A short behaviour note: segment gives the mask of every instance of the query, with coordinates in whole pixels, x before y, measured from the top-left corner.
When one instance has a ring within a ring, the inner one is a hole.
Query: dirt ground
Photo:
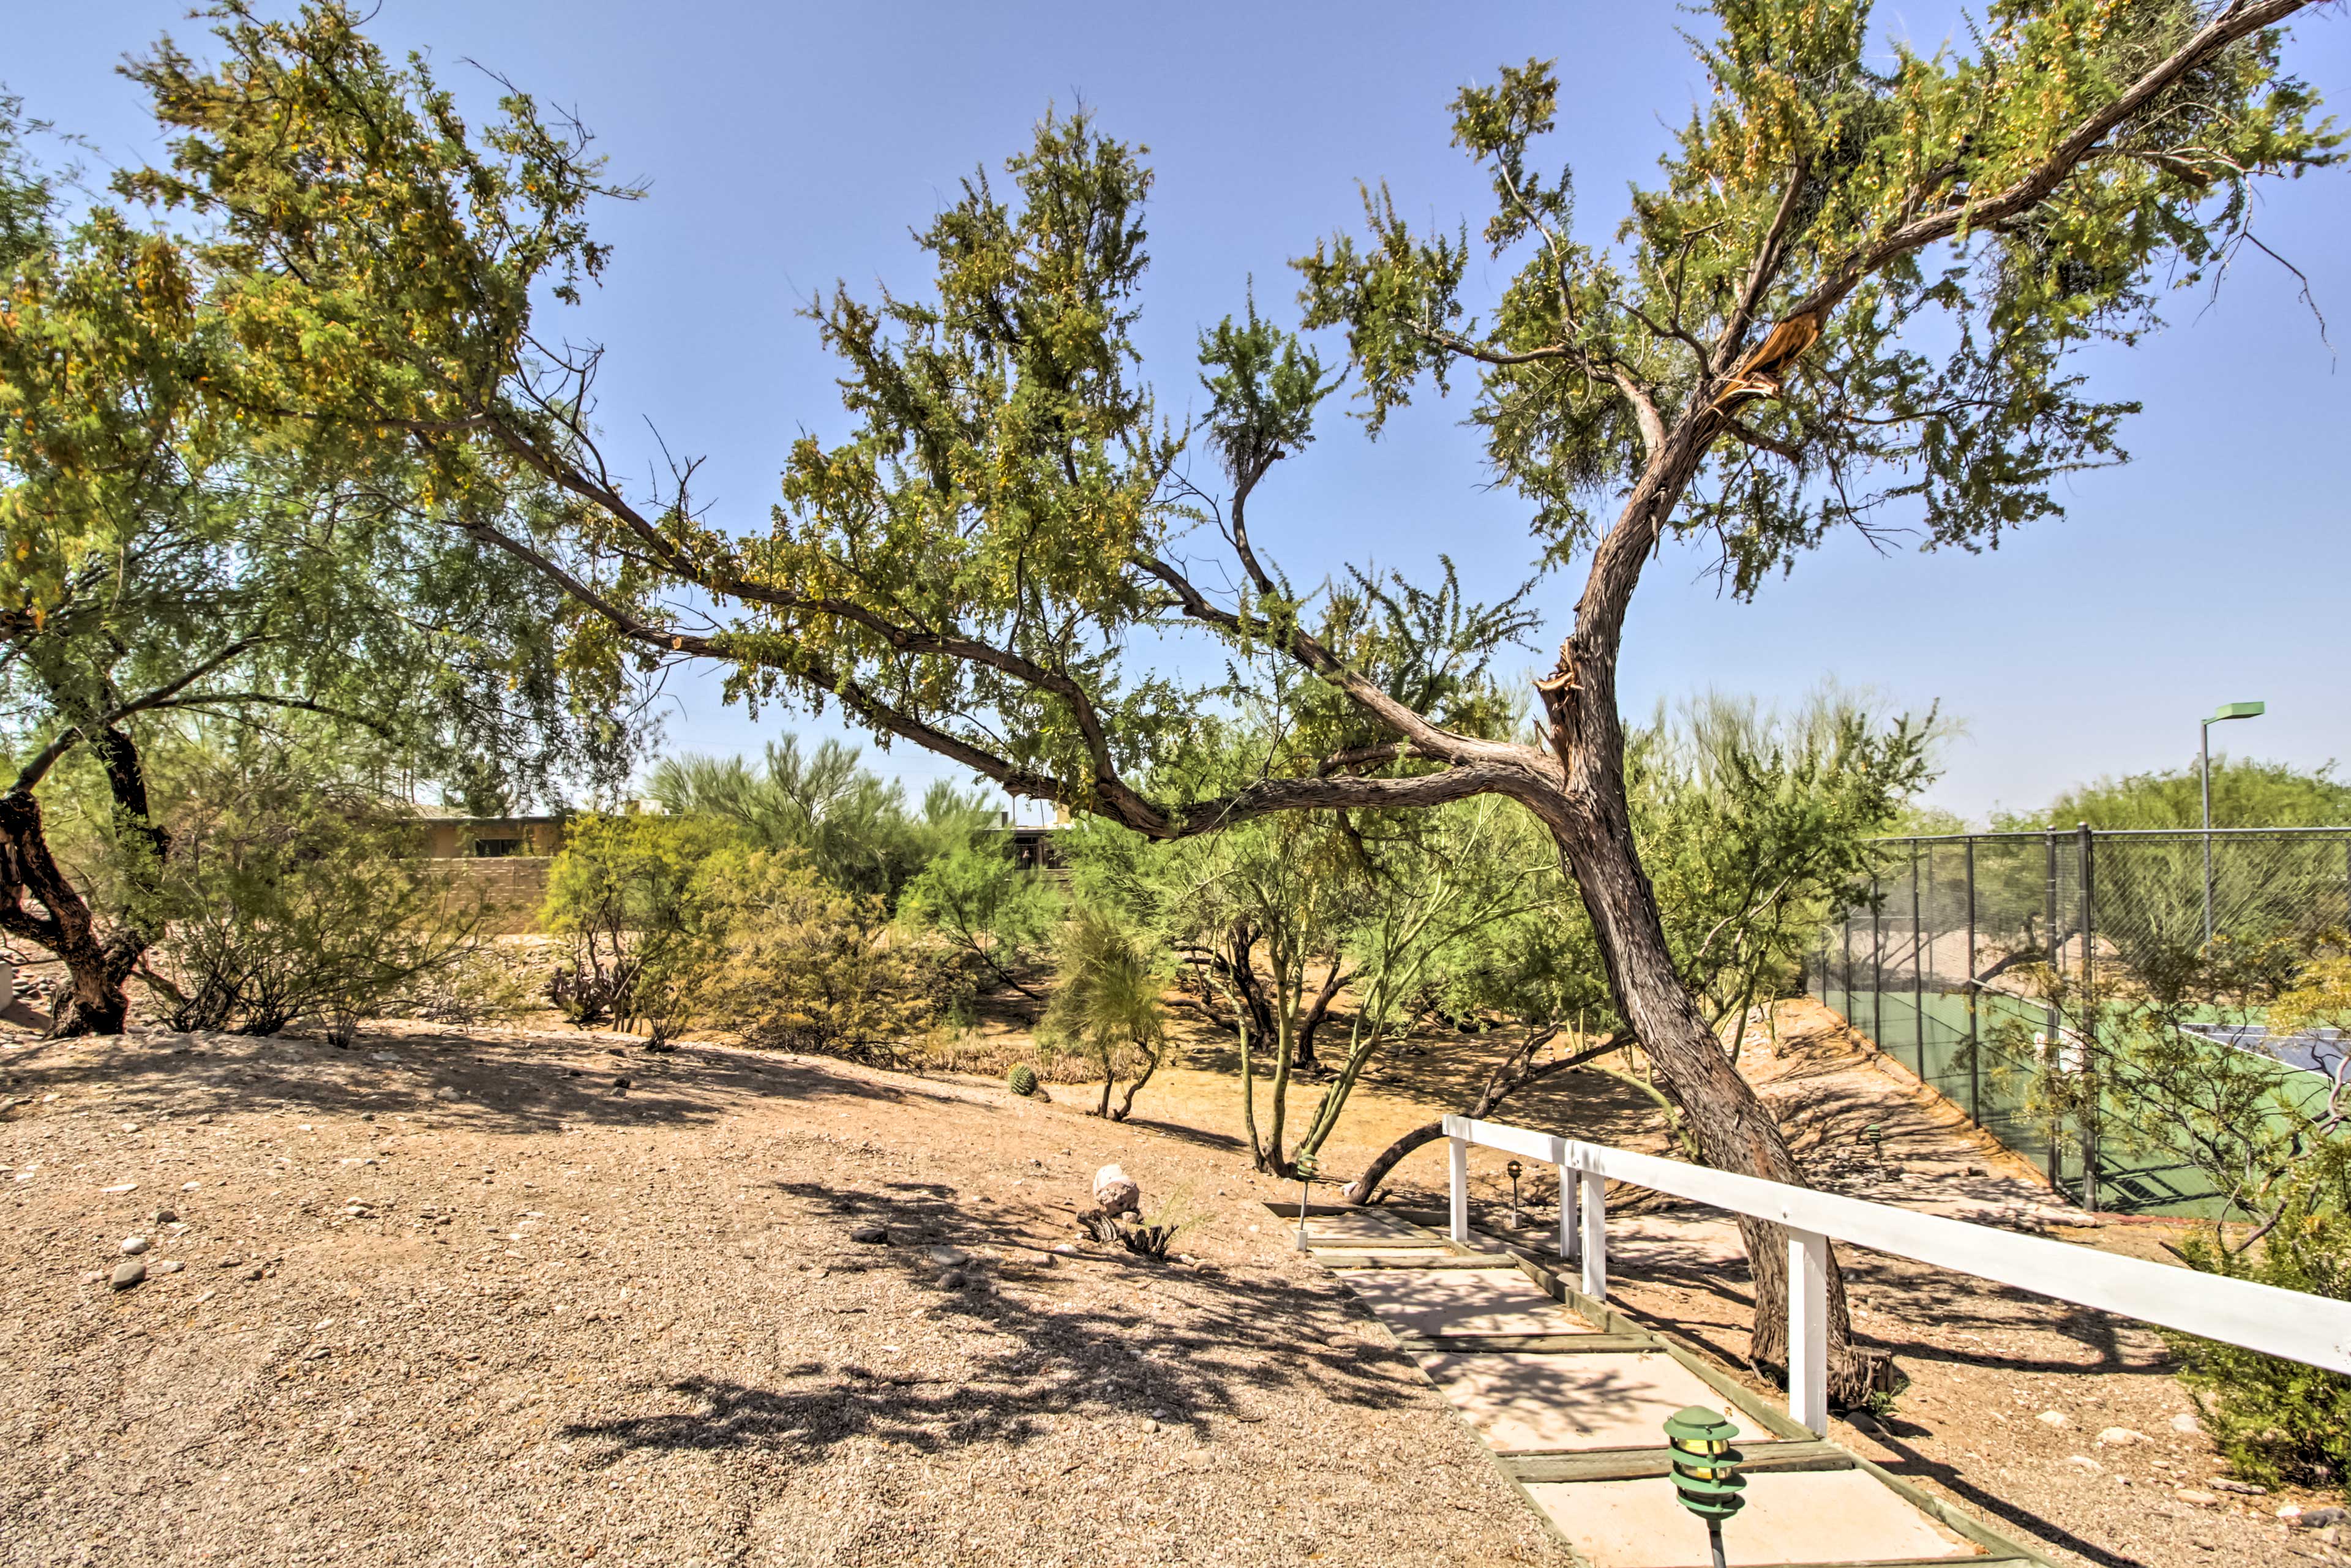
[[[702,1044],[652,1057],[623,1037],[555,1031],[381,1029],[346,1052],[313,1041],[146,1034],[116,1042],[1,1044],[0,1374],[18,1394],[0,1422],[0,1563],[1564,1563],[1441,1400],[1327,1277],[1298,1262],[1258,1200],[1297,1194],[1248,1174],[1229,1051],[1200,1034],[1120,1127],[1083,1116],[1076,1085],[1040,1105],[978,1078],[917,1077]],[[2131,1566],[2344,1560],[2329,1543],[2275,1523],[2276,1498],[2215,1490],[2216,1465],[2153,1336],[2020,1293],[1861,1253],[1847,1255],[1859,1322],[1915,1379],[1886,1422],[1837,1433],[1865,1454],[2043,1544],[2056,1562]],[[2073,1225],[2039,1180],[1810,1004],[1792,1004],[1748,1046],[1744,1065],[1791,1123],[1821,1185],[2159,1258],[2158,1228]],[[1745,1265],[1720,1219],[1627,1202],[1614,1265],[1623,1306],[1736,1366],[1744,1349]],[[1485,1053],[1472,1040],[1396,1059],[1360,1092],[1325,1167],[1339,1174],[1476,1090]],[[1095,1246],[1061,1254],[1094,1169],[1115,1161],[1195,1224],[1164,1265]],[[1665,1139],[1637,1091],[1573,1074],[1509,1107],[1508,1119],[1652,1148]],[[1397,1168],[1397,1201],[1433,1201],[1444,1180],[1441,1145]],[[1509,1182],[1482,1155],[1473,1170],[1486,1222],[1503,1222]],[[144,1284],[110,1288],[129,1237],[146,1239]],[[1885,1128],[1884,1167],[1852,1135],[1870,1121]]]
[[[592,1037],[484,1037],[374,1033],[348,1053],[310,1042],[148,1035],[113,1043],[11,1044],[0,1055],[10,1107],[0,1131],[0,1373],[11,1391],[0,1458],[0,1563],[1550,1563],[1559,1555],[1440,1399],[1319,1272],[1295,1260],[1228,1146],[1214,1137],[1117,1127],[987,1090],[702,1046],[654,1059]],[[1098,1166],[1113,1162],[1203,1221],[1179,1243],[1199,1264],[1148,1263],[1098,1248],[1055,1256]],[[130,1237],[147,1239],[145,1284],[110,1288]],[[864,1224],[887,1226],[888,1246],[852,1240]]]

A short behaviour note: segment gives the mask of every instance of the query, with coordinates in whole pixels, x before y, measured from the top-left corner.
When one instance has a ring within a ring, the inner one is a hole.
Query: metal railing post
[[[1581,1174],[1582,1287],[1583,1293],[1596,1301],[1604,1299],[1607,1287],[1605,1232],[1605,1178],[1594,1171]]]
[[[1468,1241],[1468,1142],[1464,1137],[1456,1136],[1449,1139],[1450,1192],[1449,1236],[1457,1244]]]
[[[1786,1230],[1788,1245],[1788,1380],[1791,1416],[1816,1436],[1824,1437],[1828,1432],[1827,1382],[1827,1278],[1829,1242],[1823,1234],[1791,1228]]]
[[[2058,971],[2060,945],[2055,928],[2058,914],[2058,868],[2055,829],[2044,830],[2044,930],[2053,980]],[[2044,1047],[2040,1069],[2044,1072],[2063,1072],[2061,1018],[2053,985],[2044,1009]],[[2062,1190],[2063,1161],[2063,1120],[2053,1111],[2047,1125],[2048,1146],[2045,1173],[2052,1186]]]

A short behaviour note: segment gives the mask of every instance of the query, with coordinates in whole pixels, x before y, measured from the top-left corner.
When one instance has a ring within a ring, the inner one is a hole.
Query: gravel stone
[[[120,1251],[126,1256],[135,1257],[149,1251],[150,1244],[147,1239],[138,1236],[132,1236],[123,1239],[120,1244]]]
[[[143,1282],[147,1277],[147,1268],[143,1261],[133,1260],[120,1264],[112,1270],[110,1278],[111,1288],[118,1291],[126,1290]]]

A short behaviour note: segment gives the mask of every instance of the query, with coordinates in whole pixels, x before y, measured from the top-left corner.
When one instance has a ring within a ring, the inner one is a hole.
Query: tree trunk
[[[1733,1065],[1676,971],[1650,883],[1638,862],[1620,783],[1611,800],[1602,789],[1601,830],[1555,834],[1596,930],[1615,998],[1710,1166],[1793,1186],[1810,1186],[1775,1119]],[[1756,1294],[1750,1358],[1756,1369],[1785,1381],[1788,1354],[1786,1335],[1787,1266],[1785,1232],[1780,1227],[1742,1216],[1739,1225],[1750,1262]],[[1828,1273],[1829,1394],[1847,1408],[1863,1405],[1873,1393],[1890,1391],[1895,1375],[1890,1358],[1855,1344],[1842,1276],[1832,1249]],[[1594,769],[1618,780],[1621,771]]]
[[[1559,1033],[1558,1026],[1548,1026],[1535,1031],[1492,1071],[1468,1114],[1474,1120],[1489,1116],[1518,1091],[1536,1082],[1584,1065],[1627,1044],[1630,1035],[1620,1031],[1596,1046],[1590,1046],[1559,1061],[1536,1065],[1532,1056]],[[1442,1121],[1418,1126],[1400,1136],[1371,1161],[1361,1176],[1342,1190],[1350,1203],[1370,1204],[1395,1166],[1417,1149],[1443,1136]]]
[[[128,915],[102,935],[88,904],[56,862],[47,842],[43,812],[30,782],[0,795],[0,929],[47,948],[66,964],[72,988],[54,1009],[49,1038],[121,1033],[129,1018],[125,983],[152,943],[153,935],[138,914]],[[88,740],[103,767],[118,825],[130,851],[130,874],[145,891],[155,892],[172,839],[152,819],[141,755],[130,736],[119,727],[99,728]],[[28,893],[47,912],[37,915],[24,905]]]
[[[1324,981],[1304,1015],[1299,1029],[1293,1067],[1296,1071],[1311,1071],[1320,1066],[1315,1046],[1316,1034],[1328,1017],[1332,1006],[1346,977],[1341,967],[1340,955],[1333,952]]]
[[[27,789],[0,794],[0,929],[46,948],[66,964],[72,989],[54,1006],[51,1037],[120,1033],[128,1015],[123,982],[146,944],[131,946],[126,958],[114,950],[122,944],[101,937],[89,906],[55,862],[46,840],[43,816],[37,798]],[[24,904],[28,893],[46,913],[37,914]]]

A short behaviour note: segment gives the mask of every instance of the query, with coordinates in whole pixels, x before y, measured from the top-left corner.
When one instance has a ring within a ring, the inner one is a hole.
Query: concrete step
[[[1516,1268],[1488,1268],[1476,1270],[1365,1270],[1343,1277],[1353,1294],[1395,1333],[1481,1334],[1569,1334],[1598,1332],[1575,1313],[1562,1306]]]
[[[1850,1564],[1895,1565],[2014,1563],[2022,1559],[1988,1551],[1928,1517],[1865,1471],[1855,1469],[1750,1474],[1742,1509],[1722,1526],[1726,1563],[1732,1568],[1817,1568]],[[1669,1479],[1662,1478],[1526,1484],[1528,1494],[1593,1568],[1708,1568],[1711,1561],[1706,1525],[1682,1507]]]
[[[1723,1413],[1741,1427],[1739,1447],[1750,1452],[1777,1440],[1716,1389],[1663,1350],[1574,1354],[1419,1354],[1415,1359],[1494,1451],[1502,1454],[1662,1447],[1663,1421],[1686,1406],[1698,1406]]]

